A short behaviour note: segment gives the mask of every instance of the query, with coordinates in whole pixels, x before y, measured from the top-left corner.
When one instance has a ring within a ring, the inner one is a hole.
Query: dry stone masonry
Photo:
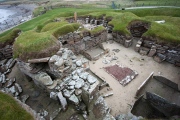
[[[150,57],[154,57],[154,60],[160,63],[161,62],[166,61],[177,66],[180,66],[180,48],[178,46],[176,47],[164,45],[158,44],[154,41],[143,39],[142,38],[138,40],[137,43],[135,47],[135,51],[140,53],[140,54],[149,56]]]

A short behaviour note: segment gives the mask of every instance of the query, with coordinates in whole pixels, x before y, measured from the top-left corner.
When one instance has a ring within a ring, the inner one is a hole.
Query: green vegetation
[[[12,97],[8,95],[1,92],[0,93],[0,119],[3,120],[33,120],[33,117],[22,108]]]
[[[152,23],[150,28],[146,33],[145,32],[143,36],[150,36],[154,37],[158,39],[158,42],[165,42],[163,41],[169,42],[180,43],[180,37],[179,32],[180,34],[180,27],[179,29],[180,23],[180,19],[179,17],[163,16],[146,16],[148,17],[143,18],[148,20],[151,21],[165,20],[165,23],[161,24],[160,24],[153,22]]]
[[[18,33],[22,30],[18,29],[13,29],[10,33],[5,35],[1,37],[0,38],[0,44],[11,44],[15,41],[14,40],[18,35]]]
[[[72,23],[74,24],[68,24],[61,27],[54,32],[53,35],[57,38],[60,36],[64,35],[70,32],[73,32],[78,29],[80,25],[76,23]]]
[[[99,26],[94,29],[90,31],[91,35],[97,34],[105,30],[106,29],[102,26]]]
[[[113,31],[118,32],[122,34],[128,36],[132,36],[128,28],[131,22],[135,20],[152,23],[149,29],[145,34],[144,32],[143,36],[158,38],[158,42],[169,42],[180,43],[180,28],[177,26],[180,26],[180,9],[176,8],[164,8],[148,9],[126,10],[121,10],[99,9],[94,9],[92,10],[86,9],[64,8],[52,9],[54,10],[47,11],[47,13],[40,16],[34,19],[23,24],[17,27],[23,31],[16,41],[14,45],[14,57],[18,57],[22,56],[26,54],[34,54],[44,50],[49,47],[55,45],[59,36],[66,34],[70,32],[73,32],[78,29],[80,25],[76,23],[69,24],[66,20],[66,18],[73,18],[75,10],[79,16],[83,17],[88,16],[98,19],[98,18],[113,19],[109,23],[109,25],[113,26]],[[105,29],[104,27],[100,26],[95,29],[91,31],[90,30],[91,34],[95,34]],[[8,36],[12,36],[12,29],[0,35],[1,38]],[[162,24],[154,23],[158,20],[165,20],[166,22]],[[57,17],[62,22],[53,22]],[[1,40],[6,41],[6,39],[1,39]]]
[[[159,1],[155,0],[136,0],[133,2],[137,5],[150,6],[163,6],[161,5],[166,6],[180,6],[180,1],[176,0],[168,0],[170,1],[164,0],[157,0]]]
[[[152,9],[140,9],[128,10],[124,10],[127,11],[131,12],[140,17],[151,16],[169,16],[176,17],[180,17],[180,9],[178,8],[156,8]]]
[[[18,57],[22,58],[22,56],[24,57],[24,55],[28,55],[32,53],[36,53],[41,52],[45,49],[47,49],[52,46],[56,45],[56,41],[57,41],[55,37],[49,34],[51,33],[49,32],[38,33],[33,30],[29,31],[28,31],[21,34],[18,38],[14,44],[14,50],[13,48],[14,54],[13,52],[14,56],[14,57]],[[26,59],[25,60],[35,57],[36,56],[31,56],[27,57],[22,59]],[[49,54],[51,54],[50,52]]]
[[[44,32],[56,29],[57,28],[59,28],[59,26],[62,26],[69,23],[66,21],[62,21],[64,22],[52,22],[44,26],[42,30],[41,28],[41,32]]]
[[[41,7],[34,8],[36,9],[33,11],[33,16],[36,17],[39,15],[43,14],[41,13],[45,11],[44,9],[45,8],[41,6]]]

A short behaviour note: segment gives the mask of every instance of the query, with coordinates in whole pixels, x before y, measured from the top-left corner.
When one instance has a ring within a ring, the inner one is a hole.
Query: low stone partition
[[[172,46],[164,44],[159,44],[153,40],[148,40],[140,38],[137,43],[134,49],[136,50],[134,51],[141,53],[139,54],[150,56],[148,57],[153,57],[155,61],[160,62],[158,63],[165,61],[166,61],[177,66],[180,66],[180,48],[177,46]]]
[[[7,44],[4,48],[0,49],[0,60],[2,60],[12,58],[13,54],[12,56],[13,51],[12,50],[12,46],[8,45]]]
[[[60,37],[59,39],[62,44],[64,48],[67,48],[71,50],[76,54],[80,54],[81,52],[81,51],[90,49],[96,46],[101,43],[106,41],[107,39],[107,33],[105,29],[104,31],[102,31],[95,36],[91,36],[89,32],[85,32],[81,34],[81,33],[76,32],[72,33],[69,33],[65,35]]]
[[[133,40],[131,36],[129,36],[127,37],[117,32],[112,32],[112,34],[114,41],[115,41],[121,44],[127,48],[131,46],[133,42]]]

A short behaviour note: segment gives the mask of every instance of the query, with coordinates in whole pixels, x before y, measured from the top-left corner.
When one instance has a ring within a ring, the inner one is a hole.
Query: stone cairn
[[[154,41],[139,39],[135,47],[135,51],[140,53],[142,55],[146,55],[150,57],[154,57],[154,60],[160,63],[161,62],[166,61],[177,66],[180,66],[180,49],[177,47],[171,47],[164,45],[162,45],[158,44]]]

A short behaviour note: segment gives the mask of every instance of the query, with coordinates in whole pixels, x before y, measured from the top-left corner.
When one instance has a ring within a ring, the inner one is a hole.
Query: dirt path
[[[160,64],[154,61],[152,57],[142,56],[134,51],[133,48],[127,48],[115,42],[113,44],[105,43],[103,43],[104,47],[110,49],[110,53],[113,53],[112,49],[120,49],[119,53],[115,53],[115,54],[118,58],[118,60],[114,61],[111,62],[113,63],[106,64],[102,63],[102,62],[104,58],[103,57],[98,60],[94,63],[93,61],[90,61],[90,69],[96,73],[98,75],[107,82],[108,82],[110,86],[113,90],[114,95],[105,99],[107,103],[112,110],[111,112],[114,117],[120,113],[126,113],[130,111],[131,105],[133,105],[136,99],[134,97],[136,92],[138,88],[144,80],[148,77],[150,73],[154,71],[155,76],[156,75],[160,74],[176,83],[180,84],[179,79],[180,81],[180,68],[166,62]],[[103,67],[115,64],[116,63],[121,64],[132,69],[137,71],[139,75],[132,81],[126,86],[124,87],[116,80],[102,69]]]

